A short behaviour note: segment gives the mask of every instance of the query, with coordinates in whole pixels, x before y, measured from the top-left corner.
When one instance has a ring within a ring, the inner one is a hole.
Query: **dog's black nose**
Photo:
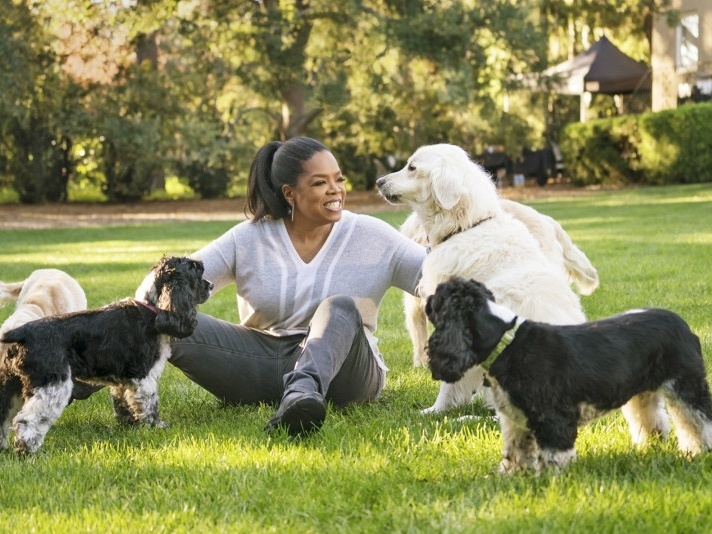
[[[385,176],[384,176],[377,179],[376,182],[377,187],[381,188],[385,182]]]

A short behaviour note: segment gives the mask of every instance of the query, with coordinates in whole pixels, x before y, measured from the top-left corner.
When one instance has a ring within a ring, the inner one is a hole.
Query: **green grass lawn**
[[[172,424],[168,429],[124,429],[115,423],[106,390],[85,401],[72,404],[51,430],[40,452],[32,458],[19,458],[9,450],[0,454],[0,532],[379,532],[693,532],[709,530],[712,517],[712,454],[689,459],[678,456],[673,442],[655,443],[644,451],[633,450],[622,417],[616,412],[581,430],[577,445],[579,460],[563,474],[497,476],[501,447],[499,429],[493,420],[457,422],[459,415],[486,413],[480,405],[467,406],[444,415],[422,416],[418,411],[433,403],[439,387],[426,370],[411,366],[411,348],[403,324],[400,293],[392,289],[381,306],[378,334],[390,371],[383,397],[370,405],[338,410],[331,408],[322,431],[306,439],[292,440],[282,433],[271,437],[262,430],[275,406],[223,406],[169,365],[161,380],[161,415]],[[700,337],[708,366],[712,371],[712,184],[638,189],[531,201],[532,206],[558,219],[598,269],[602,286],[582,302],[592,320],[633,307],[661,306],[682,314]],[[188,254],[227,229],[230,223],[193,223],[27,231],[0,231],[0,280],[16,282],[37,268],[54,267],[66,270],[83,284],[92,308],[131,295],[152,264],[163,254]],[[232,288],[217,293],[201,310],[228,319],[237,320]],[[404,220],[405,212],[389,212],[381,216],[396,226]],[[0,322],[12,312],[12,305],[0,309]]]

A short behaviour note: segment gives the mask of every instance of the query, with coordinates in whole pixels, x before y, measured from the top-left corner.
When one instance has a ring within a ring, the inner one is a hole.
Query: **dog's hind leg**
[[[41,447],[48,431],[60,416],[67,405],[71,396],[72,388],[71,377],[65,380],[35,388],[31,397],[27,398],[22,408],[13,419],[14,445],[16,451],[25,454],[33,454]]]
[[[21,409],[23,404],[22,394],[22,385],[19,378],[14,376],[9,378],[0,385],[0,450],[9,448],[9,438],[12,421],[15,416]]]
[[[678,442],[678,449],[686,454],[694,455],[704,451],[712,450],[712,400],[707,382],[704,375],[693,377],[688,377],[684,380],[678,379],[669,382],[664,385],[664,390],[668,398],[668,409],[672,418]]]
[[[651,435],[658,435],[664,439],[668,438],[670,431],[670,423],[668,415],[665,409],[665,401],[663,395],[659,392],[645,392],[632,397],[621,409],[622,413],[627,422],[632,440],[637,447],[641,447],[646,444]]]

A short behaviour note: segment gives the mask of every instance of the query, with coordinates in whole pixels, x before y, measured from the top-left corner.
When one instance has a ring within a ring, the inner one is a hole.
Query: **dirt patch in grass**
[[[77,227],[161,223],[176,221],[239,221],[245,219],[245,198],[236,198],[232,199],[204,200],[148,201],[128,204],[82,203],[32,205],[12,204],[0,204],[0,229],[10,230],[16,229],[64,228]],[[523,187],[505,187],[500,191],[503,197],[521,200],[554,196],[582,195],[591,193],[591,190],[575,187],[565,184],[552,184],[542,187],[532,184],[528,184]],[[346,209],[359,213],[373,213],[403,210],[404,206],[394,206],[389,204],[375,191],[353,192],[348,193],[346,201]]]

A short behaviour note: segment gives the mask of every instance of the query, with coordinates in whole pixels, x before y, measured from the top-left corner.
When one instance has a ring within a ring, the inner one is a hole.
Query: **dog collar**
[[[472,225],[468,227],[459,229],[447,235],[442,239],[441,238],[440,244],[446,241],[452,237],[467,230],[474,228],[487,221],[493,218],[492,216],[479,220]]]
[[[524,320],[517,317],[513,326],[504,333],[497,345],[485,360],[480,365],[485,371],[489,371],[491,366],[497,358],[511,343],[514,339],[517,331],[520,326],[524,321]]]
[[[158,312],[157,308],[151,304],[140,300],[134,299],[136,303],[144,307],[149,310],[155,314],[159,313]]]

